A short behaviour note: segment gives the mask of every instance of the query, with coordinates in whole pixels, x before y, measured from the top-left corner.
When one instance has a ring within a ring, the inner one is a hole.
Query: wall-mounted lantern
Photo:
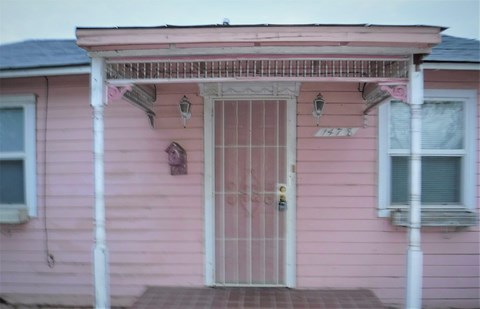
[[[186,96],[184,95],[182,99],[180,100],[179,104],[179,108],[183,122],[184,128],[186,127],[187,120],[188,121],[191,117],[191,104]]]
[[[317,122],[317,127],[319,124],[319,120],[323,110],[325,102],[323,97],[321,93],[319,93],[315,99],[313,101],[313,110],[312,115],[316,118]]]

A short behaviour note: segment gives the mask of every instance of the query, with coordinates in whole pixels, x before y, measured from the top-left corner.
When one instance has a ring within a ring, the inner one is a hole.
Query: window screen
[[[13,152],[24,151],[24,117],[22,108],[2,108],[0,111],[0,152]]]
[[[431,204],[440,205],[457,204],[461,202],[460,198],[461,186],[461,157],[428,157],[426,156],[422,158],[422,204]],[[408,204],[409,200],[409,157],[403,156],[395,156],[391,158],[392,171],[391,169],[391,200],[392,204]]]
[[[24,164],[23,160],[0,160],[0,204],[24,204],[25,202],[24,173]]]
[[[37,216],[37,199],[36,180],[37,176],[36,163],[36,95],[25,94],[27,95],[0,95],[0,212],[8,211],[10,215],[6,217],[13,218],[13,213],[17,210],[28,211],[28,216],[33,217]],[[13,221],[23,222],[25,218],[24,214]],[[11,222],[3,217],[0,222]]]
[[[3,159],[0,159],[0,204],[25,204],[24,159],[24,126],[24,112],[22,107],[13,107],[11,108],[0,108],[0,154],[3,154]]]

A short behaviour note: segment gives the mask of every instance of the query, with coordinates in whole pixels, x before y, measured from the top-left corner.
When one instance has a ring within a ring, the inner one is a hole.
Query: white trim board
[[[62,68],[47,68],[31,69],[9,70],[0,70],[0,78],[9,78],[32,77],[44,76],[67,75],[74,75],[91,74],[91,69],[90,64],[85,66],[70,66]]]
[[[433,62],[426,62],[423,64],[424,70],[480,70],[480,63],[463,63],[443,62],[439,63]]]

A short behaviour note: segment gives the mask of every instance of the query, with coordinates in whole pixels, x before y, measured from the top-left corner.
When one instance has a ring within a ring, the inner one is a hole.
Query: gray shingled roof
[[[86,65],[91,63],[86,51],[78,47],[75,40],[29,40],[21,42],[3,45],[0,45],[0,70],[23,69],[45,68]]]
[[[442,35],[442,42],[434,48],[433,47],[432,53],[425,58],[425,61],[430,62],[445,62],[480,63],[480,41],[472,39],[461,38],[447,35]]]
[[[30,40],[22,42],[3,45],[0,45],[0,70],[11,70],[62,67],[87,65],[91,62],[86,51],[78,47],[75,40]],[[444,35],[442,37],[442,43],[435,47],[432,52],[425,60],[428,62],[447,62],[480,63],[480,41]]]

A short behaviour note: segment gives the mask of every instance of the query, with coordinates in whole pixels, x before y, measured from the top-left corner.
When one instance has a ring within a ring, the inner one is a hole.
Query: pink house
[[[386,305],[413,308],[474,308],[479,306],[480,269],[478,213],[479,195],[479,41],[440,35],[444,28],[429,26],[322,25],[272,25],[242,26],[217,26],[138,28],[79,28],[76,41],[30,41],[0,47],[0,297],[8,302],[75,305],[130,306],[148,286],[176,286],[189,287],[222,286],[288,287],[296,289],[370,289]]]

